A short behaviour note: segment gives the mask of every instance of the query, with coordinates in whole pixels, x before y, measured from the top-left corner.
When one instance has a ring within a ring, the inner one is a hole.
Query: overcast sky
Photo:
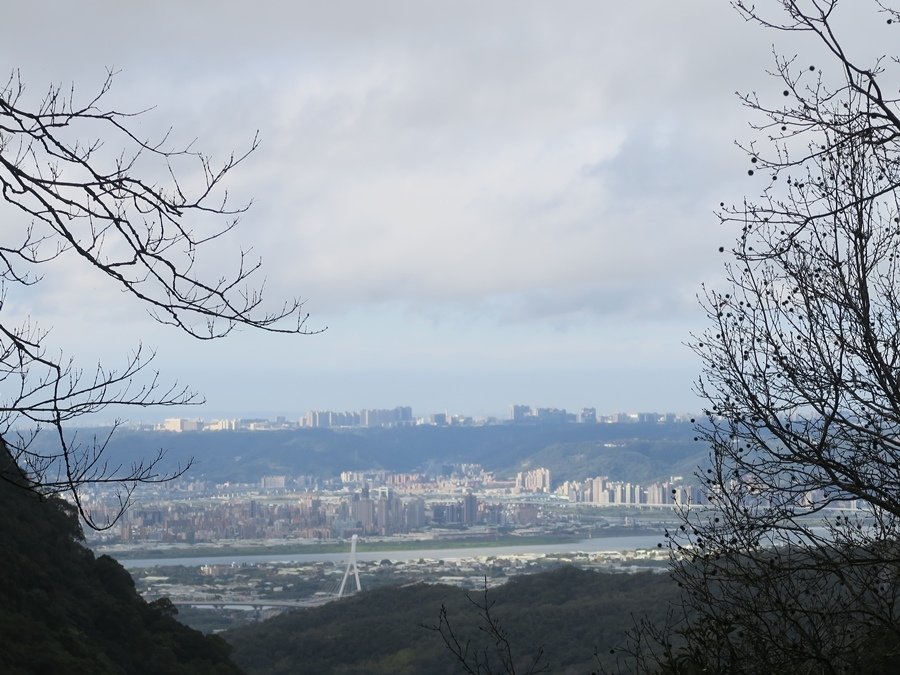
[[[747,24],[722,0],[611,2],[273,2],[11,2],[0,25],[0,51],[36,97],[50,83],[74,84],[86,97],[100,85],[108,67],[118,70],[109,105],[129,111],[153,107],[135,123],[148,132],[173,126],[175,135],[218,157],[246,147],[258,129],[262,146],[230,177],[229,193],[254,202],[236,236],[265,260],[268,294],[305,297],[312,327],[328,327],[322,335],[290,338],[245,332],[218,344],[198,343],[154,325],[128,299],[90,274],[50,275],[25,310],[53,330],[52,343],[88,357],[122,355],[138,339],[159,349],[158,368],[204,392],[209,404],[191,414],[282,413],[295,417],[310,409],[413,406],[415,413],[505,414],[512,402],[575,409],[689,411],[699,407],[691,389],[699,363],[683,343],[705,323],[695,298],[700,284],[721,278],[719,246],[733,239],[711,213],[720,202],[758,191],[733,140],[748,137],[747,114],[734,95],[735,90],[781,90],[764,76],[776,36]],[[788,51],[802,53],[806,44],[795,39]]]

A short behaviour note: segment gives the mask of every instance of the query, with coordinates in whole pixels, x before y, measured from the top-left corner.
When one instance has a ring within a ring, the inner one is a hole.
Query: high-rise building
[[[549,424],[564,424],[567,420],[567,413],[565,409],[549,408],[537,408],[535,415],[538,421]]]
[[[163,421],[162,429],[166,431],[184,432],[191,431],[197,431],[202,430],[203,426],[202,420],[196,419],[174,418],[170,418]]]
[[[520,492],[550,492],[550,471],[542,466],[538,468],[525,472],[519,472],[516,477],[516,489]]]
[[[425,525],[425,500],[419,497],[415,497],[404,501],[402,509],[404,523],[406,531],[418,529]]]
[[[405,425],[413,423],[412,408],[407,406],[405,407],[397,407],[391,410],[383,409],[366,409],[361,411],[359,415],[360,424],[368,427]]]
[[[263,476],[260,481],[261,488],[266,489],[284,489],[286,485],[286,477],[283,475],[277,475],[275,476]]]
[[[468,526],[476,525],[478,519],[477,515],[478,504],[476,496],[470,492],[465,495],[463,502],[463,523]]]
[[[527,421],[531,419],[532,415],[530,406],[518,404],[511,406],[511,412],[510,417],[512,421],[517,423]]]

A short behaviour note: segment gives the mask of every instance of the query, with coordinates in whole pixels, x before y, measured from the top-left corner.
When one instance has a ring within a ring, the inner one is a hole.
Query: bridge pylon
[[[350,556],[338,593],[339,598],[343,596],[347,580],[352,569],[355,578],[356,588],[357,592],[361,591],[361,587],[357,564],[356,551],[356,547],[358,539],[358,535],[354,534],[351,538],[351,547]]]

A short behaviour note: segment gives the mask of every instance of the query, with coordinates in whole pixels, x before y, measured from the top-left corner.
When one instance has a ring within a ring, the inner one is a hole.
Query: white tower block
[[[352,568],[354,574],[356,585],[356,590],[361,592],[361,587],[357,565],[356,552],[356,547],[358,539],[358,535],[354,534],[351,538],[351,548],[350,557],[338,593],[338,598],[342,597],[348,577]]]

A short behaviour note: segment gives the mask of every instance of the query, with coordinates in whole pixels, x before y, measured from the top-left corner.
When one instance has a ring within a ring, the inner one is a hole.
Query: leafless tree
[[[670,534],[673,576],[684,589],[684,614],[669,631],[638,630],[638,637],[656,646],[636,650],[666,672],[793,673],[882,672],[900,656],[900,231],[900,101],[897,57],[859,64],[845,47],[838,27],[859,17],[860,4],[833,0],[785,0],[762,10],[741,1],[733,5],[747,21],[793,37],[825,58],[820,64],[776,53],[773,90],[740,96],[751,115],[756,140],[741,146],[748,156],[748,174],[759,187],[759,196],[733,206],[721,203],[721,223],[741,228],[733,247],[724,247],[726,282],[721,289],[704,288],[701,299],[711,326],[691,343],[704,366],[696,388],[708,403],[696,437],[711,448],[710,466],[702,471],[711,507],[682,509],[683,525]],[[897,11],[879,3],[871,7],[887,34],[900,19]]]
[[[51,263],[88,266],[148,310],[156,320],[204,341],[226,336],[236,325],[282,333],[309,334],[302,301],[295,299],[270,307],[264,303],[260,262],[240,251],[229,270],[206,273],[199,271],[211,242],[233,229],[249,204],[232,205],[222,182],[259,144],[255,137],[245,152],[230,155],[218,163],[192,146],[176,147],[167,135],[152,141],[139,132],[140,113],[121,112],[104,106],[114,77],[110,72],[96,95],[82,101],[74,90],[52,85],[44,96],[31,100],[18,73],[14,73],[0,88],[0,208],[5,224],[0,246],[0,435],[16,465],[24,471],[31,489],[44,493],[68,493],[89,525],[103,529],[113,521],[94,522],[82,503],[81,492],[86,485],[116,484],[123,509],[136,484],[168,480],[186,467],[167,474],[159,472],[159,455],[132,466],[121,466],[104,453],[109,437],[84,442],[66,431],[73,420],[113,405],[137,407],[182,405],[201,401],[197,394],[182,386],[165,384],[150,366],[154,354],[139,344],[116,369],[101,365],[87,370],[49,346],[47,330],[30,318],[21,323],[1,318],[9,298],[27,298],[28,288],[39,284]],[[54,435],[54,449],[34,442],[37,432]],[[0,478],[19,485],[21,480],[0,470]]]

